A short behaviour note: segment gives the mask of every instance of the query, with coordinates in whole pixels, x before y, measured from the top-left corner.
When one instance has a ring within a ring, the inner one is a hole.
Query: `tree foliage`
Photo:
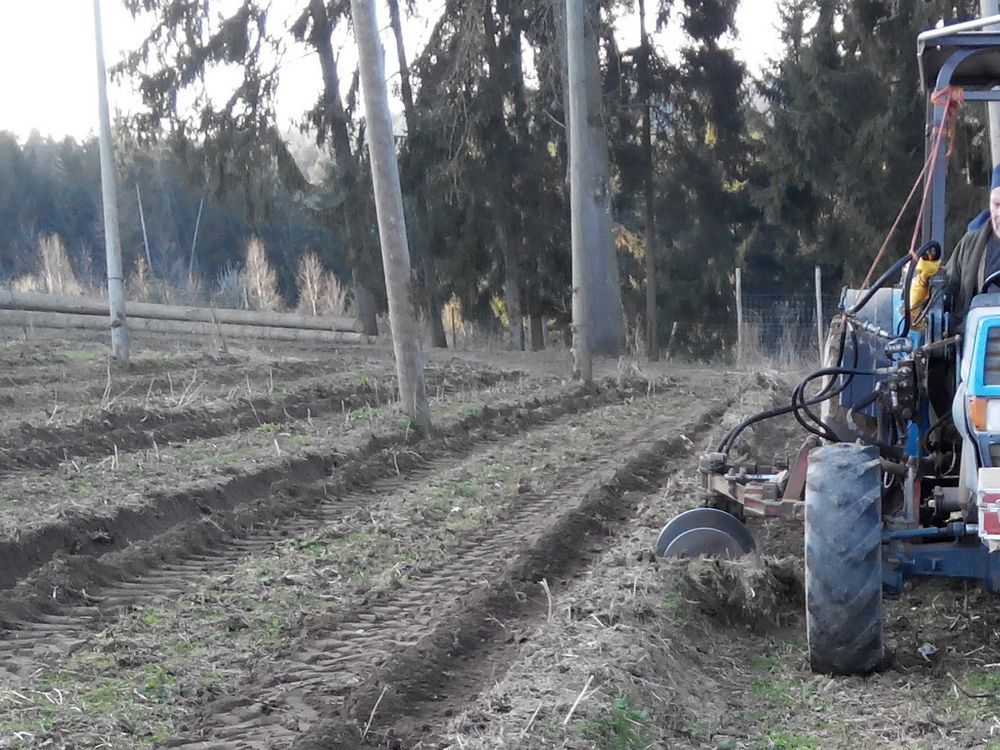
[[[741,264],[749,291],[802,292],[810,288],[813,264],[822,265],[830,290],[863,277],[923,164],[925,99],[916,71],[915,40],[920,30],[978,13],[976,0],[782,0],[781,45],[761,80],[752,80],[731,47],[738,0],[647,0],[648,20],[659,35],[649,50],[624,46],[637,4],[628,0],[590,0],[600,53],[601,118],[609,146],[614,226],[626,316],[635,331],[643,318],[645,187],[651,172],[656,223],[659,328],[666,339],[674,322],[681,323],[672,349],[713,356],[734,341],[733,268]],[[153,20],[151,35],[116,70],[134,81],[145,105],[120,132],[122,185],[141,184],[153,243],[153,275],[186,268],[197,205],[208,194],[196,261],[208,276],[228,267],[252,232],[265,242],[287,299],[304,246],[316,247],[325,267],[354,278],[385,305],[356,73],[334,49],[336,36],[347,37],[347,0],[298,0],[285,20],[260,0],[125,0],[130,9]],[[449,0],[435,5],[387,0],[397,60],[407,61],[397,82],[403,117],[396,123],[404,202],[414,262],[413,295],[429,318],[438,317],[443,300],[456,299],[466,320],[517,342],[521,319],[533,345],[543,330],[568,327],[571,297],[564,39],[560,39],[560,0]],[[33,138],[22,144],[0,133],[0,253],[0,271],[11,276],[28,270],[39,233],[62,235],[72,256],[91,264],[100,245],[95,144],[55,143]],[[966,105],[955,137],[949,209],[952,240],[984,203],[989,157],[981,106]],[[319,62],[314,102],[297,120],[320,157],[314,166],[296,159],[297,140],[279,127],[275,106],[283,56],[306,52]],[[122,198],[126,259],[137,257],[141,239],[134,202]],[[912,208],[890,248],[891,256],[906,251],[914,218]],[[642,115],[650,106],[651,150],[643,144]],[[407,48],[414,37],[403,32],[426,24],[421,47]],[[639,71],[648,51],[648,89],[640,88]]]

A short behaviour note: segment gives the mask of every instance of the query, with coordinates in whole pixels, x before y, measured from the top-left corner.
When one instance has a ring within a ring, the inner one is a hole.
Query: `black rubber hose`
[[[728,453],[738,436],[747,428],[761,421],[791,413],[797,408],[794,403],[794,391],[793,393],[793,404],[786,407],[781,407],[756,414],[737,425],[724,437],[718,448],[719,453]],[[839,351],[838,367],[843,363],[844,347],[848,330],[851,334],[854,357],[852,368],[857,366],[859,355],[857,335],[852,324],[845,318],[840,340]],[[832,381],[816,396],[809,403],[813,405],[838,395],[850,384],[854,375],[850,375],[834,393],[826,394],[836,381]]]
[[[794,408],[793,414],[798,422],[809,432],[832,442],[837,442],[838,438],[830,427],[809,411],[810,416],[817,422],[819,429],[815,426],[808,424],[799,412],[801,410],[807,410],[807,407],[831,398],[840,392],[825,395],[826,388],[816,396],[806,400],[804,391],[809,382],[817,378],[835,374],[866,375],[877,375],[874,371],[839,367],[822,369],[809,374],[794,391],[792,404]],[[841,391],[847,385],[841,385]]]
[[[808,431],[818,436],[836,441],[835,431],[816,414],[810,410],[809,405],[803,402],[798,405],[803,413],[824,433],[821,434],[805,425],[796,413],[796,419]],[[815,397],[826,396],[825,400],[829,400],[837,396],[847,388],[853,379],[854,375],[847,375],[845,380],[836,391],[827,395],[827,391],[831,388],[836,381],[832,379]],[[845,320],[846,330],[850,331],[852,339],[852,344],[854,355],[850,369],[858,368],[859,352],[857,334],[849,322]],[[841,349],[841,357],[836,366],[843,367],[843,349]],[[812,378],[807,378],[801,385],[803,399],[805,385]],[[795,395],[793,391],[793,406],[795,402]],[[831,439],[829,435],[835,435]]]
[[[907,337],[911,328],[911,318],[910,291],[915,273],[917,262],[911,262],[908,267],[906,275],[904,280],[902,292],[903,310],[903,330],[898,335],[901,337]]]
[[[798,402],[798,396],[804,384],[817,377],[823,377],[827,375],[875,375],[875,371],[836,367],[819,370],[811,374],[793,391],[793,401],[791,405],[770,410],[755,415],[745,420],[730,431],[720,445],[718,452],[727,453],[731,448],[737,437],[747,428],[761,421],[791,413],[796,414],[796,419],[810,432],[836,442],[836,437],[827,438],[802,419],[796,412],[802,407]],[[848,385],[849,380],[841,384],[838,389],[830,393],[825,392],[831,387],[833,381],[818,394],[803,401],[806,405],[813,406],[838,395]]]
[[[880,289],[898,273],[911,257],[909,253],[899,259],[877,279],[861,298],[849,309],[845,311],[848,315],[854,315],[864,307],[876,293]],[[917,258],[929,257],[933,259],[939,258],[941,254],[941,245],[935,240],[930,240],[917,249],[915,254]],[[908,289],[908,284],[904,290],[904,300],[908,316],[909,312]]]
[[[910,258],[909,254],[902,257],[898,260],[878,278],[857,302],[849,309],[845,311],[848,315],[854,315],[859,311],[870,301],[877,291],[881,288],[901,270]]]

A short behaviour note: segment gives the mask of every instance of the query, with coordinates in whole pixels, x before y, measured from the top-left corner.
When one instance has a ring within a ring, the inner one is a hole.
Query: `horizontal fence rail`
[[[176,306],[131,301],[126,307],[127,325],[130,330],[235,338],[314,343],[371,343],[375,338],[363,334],[363,325],[358,319],[343,317],[312,317],[288,313]],[[110,324],[108,302],[97,299],[0,290],[0,327],[107,330]]]

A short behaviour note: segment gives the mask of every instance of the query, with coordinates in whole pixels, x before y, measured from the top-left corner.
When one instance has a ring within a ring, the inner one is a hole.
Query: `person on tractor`
[[[952,329],[960,327],[971,304],[972,298],[982,291],[1000,291],[1000,164],[992,172],[989,197],[989,207],[970,222],[966,232],[946,262],[945,268],[948,278],[951,307]],[[991,279],[995,280],[984,289],[984,284]]]

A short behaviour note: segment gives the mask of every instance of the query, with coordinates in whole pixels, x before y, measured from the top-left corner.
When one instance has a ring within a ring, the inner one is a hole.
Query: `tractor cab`
[[[845,290],[830,329],[823,367],[807,376],[793,392],[789,406],[749,417],[727,434],[716,450],[700,459],[703,507],[682,514],[663,527],[656,552],[669,556],[704,554],[737,556],[753,550],[753,540],[741,522],[747,516],[777,516],[805,520],[806,626],[812,669],[825,673],[858,674],[875,670],[883,660],[882,599],[902,595],[905,580],[918,577],[976,578],[991,591],[1000,591],[1000,291],[982,272],[992,230],[988,217],[977,226],[982,246],[968,255],[978,276],[975,289],[948,259],[946,186],[952,134],[960,107],[1000,101],[1000,33],[984,29],[1000,22],[999,16],[926,31],[918,37],[919,71],[927,97],[925,164],[917,183],[923,182],[916,235],[922,239],[868,286]],[[791,413],[810,435],[793,461],[779,467],[740,466],[729,458],[739,434],[756,422]]]

